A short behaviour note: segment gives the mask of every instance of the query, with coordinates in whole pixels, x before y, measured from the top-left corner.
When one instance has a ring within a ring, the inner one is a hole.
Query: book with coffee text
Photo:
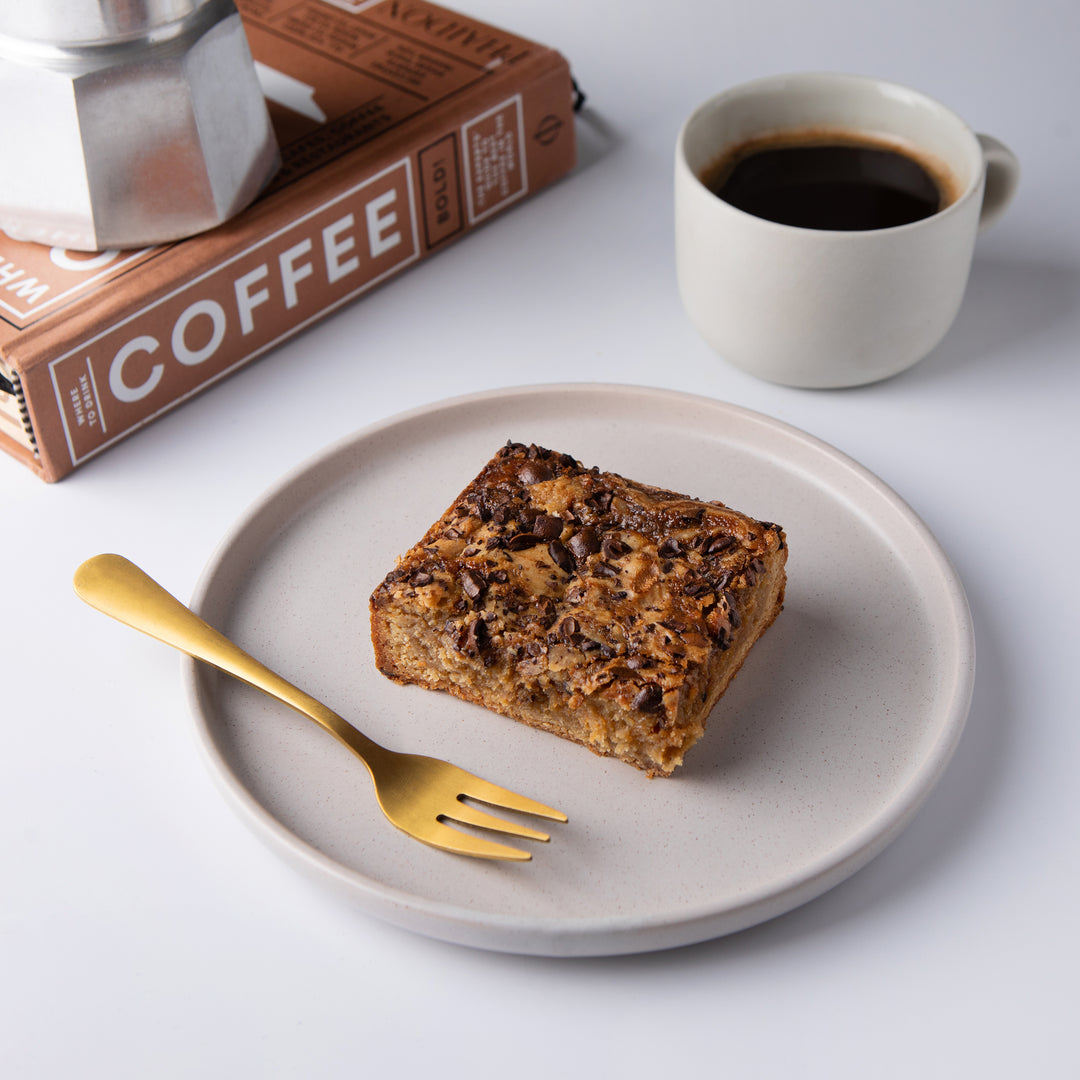
[[[322,317],[357,298],[569,172],[575,162],[574,86],[566,60],[556,51],[422,0],[237,0],[282,152],[283,168],[256,202],[236,218],[209,232],[177,243],[135,251],[76,252],[0,238],[0,446],[52,482]]]

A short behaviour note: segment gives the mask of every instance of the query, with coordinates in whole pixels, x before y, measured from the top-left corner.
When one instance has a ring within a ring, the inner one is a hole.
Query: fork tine
[[[488,813],[480,808],[466,803],[459,799],[458,804],[452,811],[444,812],[441,817],[448,820],[463,824],[489,829],[493,831],[515,836],[521,838],[547,842],[551,839],[548,834],[504,819]]]
[[[430,845],[453,853],[501,861],[529,861],[533,858],[530,852],[462,832],[437,820],[432,822],[425,829],[411,832],[414,837]]]
[[[529,814],[565,824],[569,820],[564,813],[475,776],[469,776],[467,783],[463,785],[462,794],[471,799],[494,806]]]

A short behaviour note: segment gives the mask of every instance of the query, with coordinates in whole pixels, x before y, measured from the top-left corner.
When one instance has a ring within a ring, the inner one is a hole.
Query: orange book
[[[0,446],[51,482],[337,308],[355,299],[566,174],[575,161],[574,87],[568,64],[556,51],[421,0],[238,0],[282,153],[283,168],[255,204],[213,231],[173,244],[133,251],[76,252],[0,238]]]

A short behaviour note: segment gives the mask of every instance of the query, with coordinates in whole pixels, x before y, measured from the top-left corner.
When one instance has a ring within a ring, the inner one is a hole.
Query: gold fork
[[[391,751],[372,741],[325,706],[250,656],[166,591],[130,561],[116,554],[102,554],[85,561],[74,574],[74,590],[90,606],[117,620],[253,686],[309,717],[351,750],[367,766],[381,810],[396,827],[427,844],[451,852],[488,859],[526,861],[532,858],[530,852],[465,833],[446,824],[450,821],[546,843],[550,835],[500,818],[463,801],[467,799],[560,822],[568,821],[563,813],[483,780],[447,762],[428,757]]]

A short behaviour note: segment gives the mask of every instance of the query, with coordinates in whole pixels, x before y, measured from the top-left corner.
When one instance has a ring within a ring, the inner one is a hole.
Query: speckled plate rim
[[[580,918],[507,916],[417,896],[350,869],[301,840],[260,803],[234,773],[215,742],[200,680],[201,664],[185,661],[184,680],[199,746],[211,774],[232,807],[262,840],[294,867],[371,915],[413,932],[460,945],[510,953],[556,957],[622,955],[690,945],[730,934],[779,916],[827,892],[867,864],[902,833],[936,786],[957,747],[969,712],[974,683],[975,643],[971,616],[964,589],[949,558],[924,522],[896,492],[848,455],[795,426],[741,406],[679,391],[640,386],[583,382],[509,387],[454,397],[400,412],[335,442],[291,470],[247,508],[220,543],[201,574],[190,604],[201,612],[215,586],[217,572],[235,544],[254,529],[296,485],[326,474],[340,478],[340,462],[353,455],[357,445],[393,427],[510,398],[570,395],[662,400],[669,404],[681,401],[754,424],[800,447],[802,469],[812,472],[815,458],[839,472],[863,500],[887,512],[920,543],[922,554],[945,587],[936,595],[953,635],[952,644],[958,659],[947,699],[937,702],[936,736],[918,771],[892,802],[825,856],[725,907],[706,902],[674,919],[667,916]]]

